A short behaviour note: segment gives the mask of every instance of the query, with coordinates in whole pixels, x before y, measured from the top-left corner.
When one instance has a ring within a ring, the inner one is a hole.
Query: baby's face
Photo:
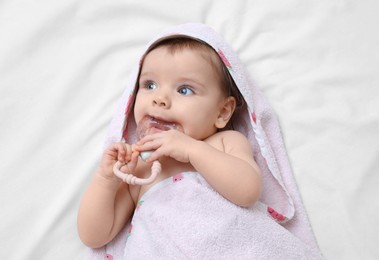
[[[134,108],[134,114],[137,124],[145,117],[151,117],[164,123],[177,125],[184,133],[198,140],[202,140],[217,132],[217,123],[220,118],[220,114],[226,98],[221,89],[216,69],[212,67],[210,60],[210,53],[208,54],[203,51],[187,49],[178,50],[174,53],[169,52],[166,47],[159,47],[149,53],[146,57],[142,66],[139,81],[139,87]]]

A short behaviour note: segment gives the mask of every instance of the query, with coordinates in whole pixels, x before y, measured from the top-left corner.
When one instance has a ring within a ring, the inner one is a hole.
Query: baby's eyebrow
[[[140,75],[140,78],[145,77],[150,77],[155,75],[155,73],[154,72],[146,71],[144,73],[143,71]]]
[[[188,83],[194,83],[199,86],[202,87],[204,87],[204,84],[200,81],[190,77],[183,77],[178,80],[185,83],[187,82]]]

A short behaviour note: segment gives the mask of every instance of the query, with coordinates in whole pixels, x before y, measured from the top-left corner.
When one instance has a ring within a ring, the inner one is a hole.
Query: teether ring
[[[154,161],[152,166],[151,169],[151,173],[150,177],[145,179],[139,178],[130,173],[125,173],[120,170],[121,167],[126,164],[117,161],[114,166],[113,169],[114,174],[125,182],[131,185],[147,185],[153,183],[157,176],[160,174],[161,170],[161,165],[158,161]]]

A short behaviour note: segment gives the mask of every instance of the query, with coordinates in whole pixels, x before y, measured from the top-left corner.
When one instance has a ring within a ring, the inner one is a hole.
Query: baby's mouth
[[[137,135],[139,139],[141,139],[145,136],[147,135],[155,132],[155,130],[162,131],[167,131],[173,129],[183,132],[183,131],[182,127],[174,122],[171,122],[160,119],[158,119],[154,117],[148,116],[146,116],[140,120],[137,126]]]

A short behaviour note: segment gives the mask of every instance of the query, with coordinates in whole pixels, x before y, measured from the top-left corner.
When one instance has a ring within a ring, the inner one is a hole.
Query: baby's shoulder
[[[236,140],[242,140],[247,141],[247,139],[243,134],[238,131],[232,130],[224,130],[226,131],[222,131],[218,132],[211,137],[211,138],[227,140],[231,139],[232,140],[236,138],[238,139]]]
[[[249,143],[247,138],[241,133],[237,131],[233,130],[227,130],[223,131],[220,131],[208,138],[207,138],[206,142],[210,144],[218,144],[224,146],[222,147],[228,146],[232,146],[236,145],[247,144]]]

